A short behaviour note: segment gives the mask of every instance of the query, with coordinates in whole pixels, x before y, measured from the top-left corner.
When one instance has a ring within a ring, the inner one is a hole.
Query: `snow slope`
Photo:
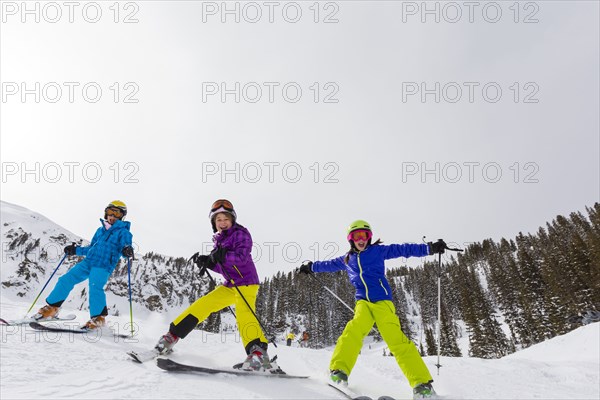
[[[286,346],[282,343],[276,348],[270,347],[270,356],[278,355],[280,366],[289,373],[311,376],[306,380],[287,380],[247,377],[238,378],[224,375],[208,376],[166,373],[150,362],[142,365],[129,361],[124,351],[132,349],[143,350],[152,347],[159,336],[166,331],[172,315],[149,313],[134,316],[139,329],[136,339],[127,339],[37,332],[28,327],[0,327],[0,399],[52,399],[56,398],[123,399],[259,399],[263,398],[300,399],[334,399],[342,397],[324,384],[332,349],[317,350]],[[486,360],[470,358],[442,358],[440,376],[436,375],[435,356],[424,359],[435,378],[434,386],[440,395],[454,399],[600,399],[600,323],[595,323],[498,360]],[[382,356],[383,343],[366,344],[350,379],[350,387],[356,391],[376,398],[384,393],[399,399],[411,399],[411,390],[393,358]],[[177,361],[211,367],[228,367],[244,358],[243,348],[235,334],[221,335],[195,331],[179,343],[171,357]],[[2,318],[19,318],[30,304],[1,296]],[[129,319],[128,315],[110,316],[110,324],[121,332]],[[63,313],[75,313],[81,322],[86,320],[87,312],[66,308]]]

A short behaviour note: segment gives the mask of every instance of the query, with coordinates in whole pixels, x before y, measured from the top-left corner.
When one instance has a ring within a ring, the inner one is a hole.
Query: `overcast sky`
[[[599,7],[596,1],[474,2],[394,2],[390,1],[278,2],[174,2],[144,1],[115,3],[99,1],[74,3],[3,2],[0,41],[2,199],[43,214],[80,236],[90,239],[107,203],[117,198],[127,203],[137,251],[188,257],[212,239],[208,211],[214,199],[229,198],[235,205],[240,223],[249,228],[256,244],[255,257],[261,276],[292,269],[305,259],[330,258],[346,252],[346,226],[355,219],[367,219],[385,243],[416,242],[441,238],[461,246],[488,238],[499,239],[533,231],[559,214],[581,210],[599,200]]]

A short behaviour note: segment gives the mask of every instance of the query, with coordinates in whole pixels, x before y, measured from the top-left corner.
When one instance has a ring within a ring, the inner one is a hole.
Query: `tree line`
[[[515,238],[495,240],[489,239],[469,245],[462,254],[455,256],[445,253],[441,268],[436,261],[429,261],[416,268],[400,267],[388,267],[387,276],[393,291],[396,310],[404,333],[416,343],[424,354],[432,355],[437,352],[435,333],[437,321],[437,282],[439,274],[443,290],[441,297],[440,353],[447,356],[462,356],[457,342],[461,334],[460,321],[465,325],[469,343],[469,356],[484,358],[498,358],[574,329],[575,325],[569,321],[569,317],[587,310],[600,310],[600,204],[596,203],[591,207],[586,207],[587,216],[580,212],[574,212],[567,216],[559,216],[533,233],[519,233]],[[349,281],[346,272],[341,272],[309,276],[280,272],[262,282],[257,301],[257,313],[270,334],[282,336],[287,332],[307,330],[311,331],[311,346],[318,348],[334,344],[352,314],[340,301],[325,291],[325,285],[350,307],[354,307],[354,289]],[[204,329],[217,330],[220,319],[216,317],[203,325]],[[377,330],[370,333],[379,339]]]

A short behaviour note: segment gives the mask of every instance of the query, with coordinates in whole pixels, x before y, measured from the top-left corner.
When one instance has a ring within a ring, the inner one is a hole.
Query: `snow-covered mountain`
[[[0,277],[3,293],[9,293],[18,297],[32,298],[49,276],[60,261],[63,255],[63,249],[66,244],[72,242],[80,242],[82,239],[43,216],[39,214],[19,206],[2,201],[0,201],[0,212],[2,247],[2,265]],[[62,273],[74,264],[74,260],[64,260]]]
[[[16,205],[0,201],[2,250],[1,284],[3,296],[10,298],[23,298],[32,301],[56,268],[62,258],[64,246],[73,241],[84,245],[90,242],[63,228],[40,214]],[[208,282],[198,279],[193,266],[187,265],[184,259],[165,256],[153,253],[142,255],[137,254],[131,268],[132,294],[133,301],[139,308],[154,311],[164,311],[174,308],[178,309],[199,297],[208,290]],[[107,286],[107,302],[110,314],[115,315],[128,310],[128,270],[126,262],[122,259],[112,275]],[[64,306],[82,310],[88,309],[86,280],[74,289]],[[57,279],[80,259],[77,257],[68,257],[58,269],[38,303],[43,306],[45,297],[55,284]]]

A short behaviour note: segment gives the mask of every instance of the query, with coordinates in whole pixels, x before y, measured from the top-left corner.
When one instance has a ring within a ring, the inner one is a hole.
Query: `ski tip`
[[[137,353],[133,351],[131,351],[126,353],[130,358],[131,361],[141,364],[142,362],[139,358],[139,357]]]

